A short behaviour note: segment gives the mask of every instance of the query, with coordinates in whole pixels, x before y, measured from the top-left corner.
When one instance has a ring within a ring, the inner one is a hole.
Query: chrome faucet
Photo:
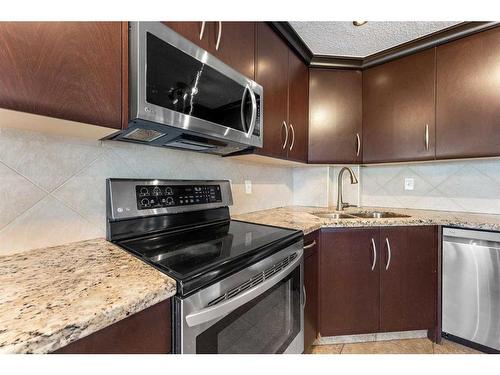
[[[340,171],[338,177],[338,190],[337,205],[336,209],[341,212],[345,208],[354,206],[346,202],[345,204],[343,201],[343,179],[342,179],[344,171],[348,171],[350,175],[350,180],[351,184],[357,184],[358,180],[351,168],[347,167],[343,167]]]

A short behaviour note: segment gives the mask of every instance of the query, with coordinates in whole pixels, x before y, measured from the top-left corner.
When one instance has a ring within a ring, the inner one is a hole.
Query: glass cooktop
[[[295,242],[300,241],[303,232],[287,229],[232,220],[227,222],[194,228],[186,230],[122,241],[117,243],[178,281],[178,290],[181,295],[189,294],[201,288],[218,280],[229,273],[233,273]]]

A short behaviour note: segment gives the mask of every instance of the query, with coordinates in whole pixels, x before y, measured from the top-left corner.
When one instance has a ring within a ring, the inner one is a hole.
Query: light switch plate
[[[245,187],[245,193],[248,194],[252,194],[252,181],[250,180],[246,180],[244,181]]]
[[[404,181],[404,186],[405,190],[414,190],[414,179],[412,178],[405,178]]]

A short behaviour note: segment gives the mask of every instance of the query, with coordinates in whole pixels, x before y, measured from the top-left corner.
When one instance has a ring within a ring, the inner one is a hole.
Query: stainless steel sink
[[[315,216],[326,219],[335,219],[333,220],[340,219],[353,219],[357,218],[355,216],[343,213],[313,213]]]
[[[374,219],[381,218],[407,218],[411,216],[392,212],[380,211],[362,211],[364,212],[350,213],[351,216],[354,216],[360,218],[376,218]]]

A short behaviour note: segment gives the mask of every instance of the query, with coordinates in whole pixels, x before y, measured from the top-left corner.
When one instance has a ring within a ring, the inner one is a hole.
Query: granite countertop
[[[54,247],[34,250],[18,254],[0,257],[0,353],[45,353],[53,351],[166,299],[176,294],[176,282],[167,276],[104,239],[96,239]]]
[[[0,257],[0,353],[48,353],[97,331],[133,314],[173,296],[176,292],[176,282],[167,276],[104,239],[96,239]],[[232,216],[234,219],[301,230],[307,234],[324,227],[356,227],[410,225],[446,225],[473,229],[500,230],[500,215],[489,215],[438,211],[372,207],[345,209],[346,213],[365,211],[389,211],[411,216],[406,218],[366,219],[323,219],[312,214],[331,212],[334,208],[290,206]]]
[[[367,211],[388,211],[411,216],[403,218],[397,218],[367,219],[363,218],[347,219],[328,219],[317,217],[312,213],[325,213],[335,211],[335,208],[327,208],[296,206],[289,206],[238,215],[234,215],[234,219],[301,230],[306,234],[321,228],[339,227],[396,226],[423,225],[443,225],[473,229],[494,230],[500,231],[500,215],[476,214],[456,212],[425,210],[374,207],[348,208],[343,212],[348,213]]]

